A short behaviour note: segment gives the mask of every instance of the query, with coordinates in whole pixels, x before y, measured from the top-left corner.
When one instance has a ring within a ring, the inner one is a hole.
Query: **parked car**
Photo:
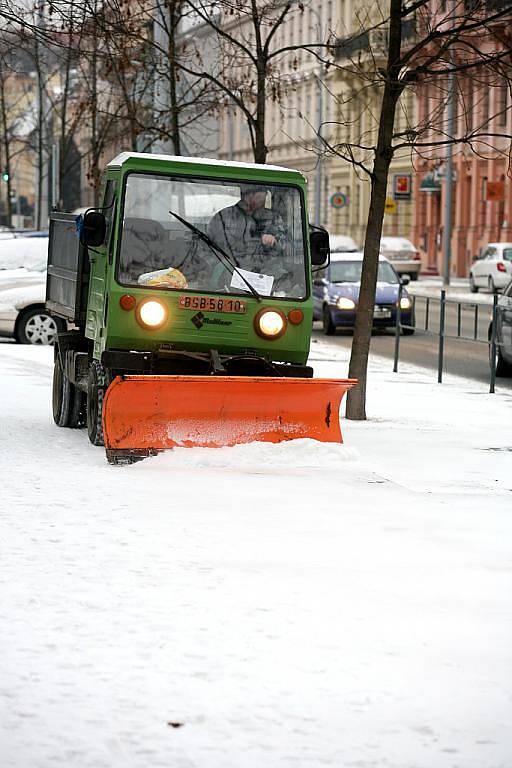
[[[25,229],[19,229],[13,230],[14,236],[17,238],[24,237],[33,238],[31,237],[42,238],[48,238],[49,234],[49,230],[37,230],[29,229],[23,228]]]
[[[390,237],[386,236],[381,238],[380,245],[380,253],[390,261],[397,272],[401,275],[409,274],[411,280],[417,280],[421,266],[421,259],[419,251],[409,240],[401,237]]]
[[[352,328],[355,324],[363,258],[362,251],[357,253],[333,254],[329,266],[316,275],[313,283],[314,319],[322,320],[324,334],[333,335],[337,328]],[[381,256],[379,260],[378,277],[373,323],[375,328],[387,328],[396,326],[396,319],[400,278],[389,261]],[[404,325],[414,326],[413,301],[405,289],[402,297],[401,320]],[[405,334],[414,334],[414,327],[403,329]]]
[[[20,343],[41,344],[51,344],[58,330],[65,330],[64,321],[51,316],[45,308],[46,276],[48,237],[7,239],[0,242],[0,336],[11,337]]]
[[[6,228],[2,228],[0,231],[0,240],[9,240],[22,237],[44,237],[48,238],[48,230],[44,231],[25,228],[14,229]]]
[[[329,239],[331,254],[338,253],[358,252],[359,248],[353,239],[349,236],[341,234],[330,234]]]
[[[474,293],[478,292],[479,288],[485,288],[494,294],[499,289],[507,286],[512,277],[512,243],[508,242],[499,242],[497,243],[490,243],[483,248],[479,256],[475,257],[474,261],[470,269],[469,280],[470,291]]]
[[[499,297],[498,302],[496,320],[496,352],[495,363],[497,376],[512,376],[512,280],[507,286],[502,296]],[[492,334],[492,321],[489,326],[488,336],[490,341]],[[492,352],[491,345],[489,345],[490,363],[492,363],[491,354]]]

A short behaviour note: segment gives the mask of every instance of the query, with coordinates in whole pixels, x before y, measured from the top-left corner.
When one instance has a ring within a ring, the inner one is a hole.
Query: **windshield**
[[[331,262],[330,269],[330,282],[360,282],[361,278],[362,265],[362,261],[344,261],[342,262]],[[392,266],[387,262],[379,262],[377,281],[391,283],[395,284],[399,282],[398,278]]]
[[[118,280],[125,285],[144,285],[149,287],[237,294],[250,294],[250,288],[240,276],[240,272],[261,295],[298,299],[306,296],[306,278],[301,197],[296,187],[229,181],[196,180],[146,174],[129,174],[126,184],[123,225],[118,272]],[[208,240],[219,247],[227,256],[222,256]],[[203,236],[186,226],[185,221],[201,232]]]

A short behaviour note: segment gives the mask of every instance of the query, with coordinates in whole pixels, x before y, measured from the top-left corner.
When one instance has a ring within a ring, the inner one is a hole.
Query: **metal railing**
[[[458,340],[484,344],[489,347],[490,361],[490,394],[495,392],[497,350],[501,345],[496,336],[498,309],[498,295],[494,294],[492,307],[491,330],[490,335],[485,331],[486,338],[479,338],[482,311],[489,312],[489,305],[479,303],[475,301],[464,301],[446,298],[446,291],[442,288],[439,298],[435,297],[409,296],[413,300],[412,315],[415,325],[407,325],[402,323],[402,315],[401,302],[404,286],[400,285],[399,289],[395,333],[395,342],[393,371],[398,372],[401,332],[403,328],[410,329],[426,334],[438,337],[438,383],[442,383],[445,347],[445,340]],[[456,327],[452,333],[447,330],[446,316],[447,308],[456,307]],[[463,323],[463,312],[472,312],[473,316],[471,322],[472,329],[470,334],[464,332]],[[418,315],[417,306],[424,299],[423,323],[418,325],[417,321]],[[437,328],[431,327],[437,324]]]

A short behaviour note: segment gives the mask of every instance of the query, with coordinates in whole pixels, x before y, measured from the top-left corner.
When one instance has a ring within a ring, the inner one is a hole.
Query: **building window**
[[[508,90],[508,85],[501,85],[496,88],[496,106],[497,124],[502,127],[506,126],[507,122],[507,112]]]
[[[489,111],[490,101],[489,97],[490,93],[489,84],[486,80],[482,80],[482,94],[481,103],[482,119],[481,123],[482,127],[486,127],[488,123],[489,117]]]
[[[470,78],[467,82],[466,103],[466,120],[467,132],[472,132],[474,123],[473,121],[474,99],[473,84]]]

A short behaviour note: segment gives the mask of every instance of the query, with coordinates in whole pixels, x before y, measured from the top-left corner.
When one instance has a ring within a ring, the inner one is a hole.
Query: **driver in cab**
[[[237,203],[216,213],[209,223],[207,232],[209,237],[232,258],[236,264],[250,270],[264,270],[268,257],[283,255],[286,243],[286,230],[281,216],[265,206],[268,191],[267,187],[255,184],[246,184],[241,187],[241,198]]]

